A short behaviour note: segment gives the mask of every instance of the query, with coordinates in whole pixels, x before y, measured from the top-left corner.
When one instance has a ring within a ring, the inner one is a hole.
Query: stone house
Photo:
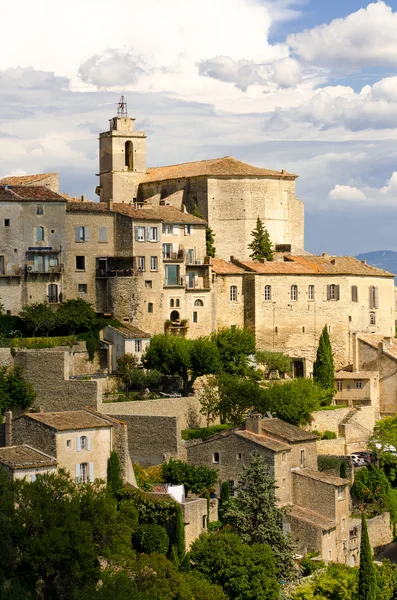
[[[317,459],[316,436],[306,431],[275,418],[263,418],[259,415],[248,416],[244,426],[213,436],[209,440],[191,445],[187,447],[188,462],[197,466],[201,464],[219,470],[219,481],[229,481],[230,492],[232,496],[244,465],[249,464],[252,453],[259,453],[264,457],[277,486],[277,497],[280,504],[289,506],[290,510],[285,528],[290,531],[299,551],[303,553],[318,551],[323,559],[344,562],[348,559],[349,521],[349,509],[348,480],[330,476],[317,470]]]
[[[143,354],[150,342],[150,335],[131,325],[124,325],[118,329],[111,326],[106,326],[102,332],[103,340],[108,346],[108,363],[111,371],[117,371],[117,359],[126,354],[134,354],[140,363]]]
[[[335,405],[341,404],[345,404],[352,408],[366,406],[372,406],[375,410],[375,418],[379,418],[379,373],[376,371],[354,371],[342,370],[335,373],[335,390],[334,401]]]
[[[26,478],[27,481],[34,481],[38,475],[57,471],[57,462],[55,458],[44,453],[26,444],[16,446],[11,446],[0,448],[0,467],[13,479],[22,479]]]

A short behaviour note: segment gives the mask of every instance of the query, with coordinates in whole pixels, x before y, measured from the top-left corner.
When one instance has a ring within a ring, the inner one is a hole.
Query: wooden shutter
[[[173,235],[178,235],[179,233],[179,229],[178,225],[172,225],[172,231]]]
[[[335,300],[339,301],[340,299],[340,285],[336,285],[335,288]]]
[[[370,309],[374,308],[374,290],[373,286],[370,286],[369,289],[369,307]]]
[[[84,241],[88,241],[89,239],[89,229],[88,227],[84,227]]]
[[[108,242],[108,228],[106,227],[101,226],[100,228],[99,226],[99,232],[98,230],[99,237],[98,235],[99,242]]]
[[[378,309],[378,287],[374,287],[374,308]]]
[[[139,238],[138,234],[138,230],[139,230],[138,226],[135,226],[135,239],[137,242]]]
[[[330,300],[330,285],[327,285],[327,300]]]
[[[157,228],[157,241],[160,241],[161,239],[161,229],[159,225]]]
[[[80,436],[77,436],[76,439],[76,449],[79,453],[81,450],[81,440]]]
[[[89,464],[89,478],[92,483],[94,480],[94,464],[95,463],[91,462]]]
[[[76,481],[79,481],[80,479],[80,464],[76,464],[76,468],[75,473],[76,477]]]
[[[151,229],[148,225],[145,229],[146,241],[151,241]]]
[[[75,239],[76,241],[80,241],[80,235],[81,227],[79,226],[75,228]]]
[[[91,440],[90,436],[87,436],[87,449],[88,451],[91,450]]]

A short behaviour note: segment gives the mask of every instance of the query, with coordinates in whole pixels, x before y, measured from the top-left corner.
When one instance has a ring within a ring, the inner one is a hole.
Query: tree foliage
[[[33,304],[25,305],[19,315],[20,317],[25,323],[29,331],[33,332],[33,336],[36,336],[38,332],[42,331],[47,335],[55,326],[57,318],[56,313],[48,303],[34,303]]]
[[[32,385],[24,379],[21,367],[17,365],[17,366],[10,368],[4,367],[0,367],[0,414],[4,414],[6,411],[11,410],[15,407],[20,407],[25,409],[32,405],[36,397],[36,394]]]
[[[255,229],[251,233],[252,238],[252,242],[247,247],[252,250],[250,257],[254,260],[260,260],[264,259],[269,261],[273,261],[273,246],[271,242],[269,234],[262,220],[258,216]]]
[[[259,363],[265,366],[267,376],[269,376],[271,372],[277,371],[282,374],[291,373],[291,358],[284,354],[279,352],[261,351],[256,351],[256,358]]]
[[[253,368],[248,357],[255,355],[255,336],[251,331],[233,326],[229,329],[225,328],[212,334],[211,338],[218,348],[220,360],[220,371],[226,373],[232,374],[247,375],[253,372]]]
[[[292,597],[295,600],[359,600],[357,596],[357,570],[342,564],[332,564],[324,571],[322,570],[318,573],[314,575],[310,582],[298,587]]]
[[[231,423],[238,426],[244,419],[247,413],[253,406],[261,404],[263,390],[255,381],[235,375],[226,373],[222,373],[218,379],[220,401],[219,412],[222,423]]]
[[[177,459],[170,459],[167,463],[163,463],[162,468],[162,474],[163,480],[167,483],[177,485],[183,485],[194,494],[201,494],[213,491],[218,478],[218,474],[216,470],[211,469],[205,465],[201,465],[197,467],[193,465]]]
[[[216,250],[214,245],[215,241],[215,235],[212,229],[207,225],[206,230],[206,255],[211,257],[215,257]],[[199,218],[204,219],[203,215],[201,213],[196,203],[192,211],[192,215],[193,215]]]
[[[108,487],[113,495],[117,494],[118,490],[122,487],[123,483],[121,476],[121,471],[120,462],[117,452],[112,451],[108,460]]]
[[[286,514],[285,510],[277,505],[275,480],[270,473],[269,468],[262,455],[252,455],[250,465],[244,467],[243,471],[240,475],[237,487],[237,496],[230,501],[225,516],[235,532],[240,536],[243,542],[250,544],[268,544],[274,553],[280,579],[289,579],[294,575],[293,557],[294,551],[291,539],[283,532],[283,522]]]
[[[143,357],[142,361],[146,369],[154,369],[165,375],[178,376],[182,379],[184,388],[184,395],[188,395],[192,390],[194,383],[198,377],[217,372],[219,368],[219,354],[216,345],[207,337],[191,339],[164,334],[153,336],[149,345]]]
[[[219,501],[218,512],[219,521],[224,525],[226,522],[225,514],[228,510],[230,499],[230,489],[228,480],[221,483],[221,493]]]
[[[321,334],[317,351],[316,358],[313,368],[313,379],[323,388],[333,395],[334,383],[334,367],[332,349],[328,331],[328,326],[325,325]]]
[[[220,533],[218,534],[203,534],[193,544],[191,550],[191,558],[195,569],[201,573],[210,581],[221,586],[228,597],[237,600],[277,600],[279,593],[279,588],[277,583],[275,562],[273,553],[267,544],[254,544],[250,546],[243,543],[237,534]]]
[[[360,600],[376,600],[376,577],[375,570],[372,558],[372,553],[369,541],[366,519],[364,514],[362,514],[361,527],[360,561],[359,576],[358,592]]]
[[[169,548],[169,538],[166,530],[163,526],[155,524],[145,524],[139,526],[134,533],[133,537],[134,545],[138,551],[148,554],[155,552],[166,555]]]
[[[220,398],[217,378],[214,376],[210,376],[204,384],[202,388],[199,392],[199,401],[201,406],[200,413],[205,416],[206,420],[207,428],[209,428],[219,414],[220,408]]]
[[[255,410],[264,413],[268,411],[279,418],[287,422],[298,426],[310,423],[313,412],[319,409],[321,401],[324,395],[324,391],[321,387],[310,380],[301,378],[283,382],[274,382],[263,389],[259,399],[259,402],[255,404]]]
[[[392,488],[385,474],[381,469],[371,463],[366,468],[360,469],[355,473],[354,483],[352,489],[353,499],[368,516],[375,516],[386,511],[390,512],[392,522],[396,524],[397,518],[397,509],[395,492]]]
[[[92,329],[95,323],[95,313],[91,305],[83,299],[79,298],[69,300],[62,304],[57,311],[56,316],[57,324],[65,327],[69,330],[69,334],[73,334],[79,330],[88,330]]]

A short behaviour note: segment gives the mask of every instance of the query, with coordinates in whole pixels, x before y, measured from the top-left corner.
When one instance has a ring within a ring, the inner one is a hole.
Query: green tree
[[[72,299],[67,301],[60,306],[56,313],[56,319],[57,325],[67,328],[70,334],[74,334],[78,330],[86,331],[92,329],[95,324],[95,313],[91,305],[83,299],[79,298],[77,299]]]
[[[254,260],[260,260],[264,259],[269,261],[273,261],[273,246],[271,242],[269,234],[264,224],[258,216],[257,220],[256,227],[251,233],[253,240],[247,247],[252,250],[250,257]]]
[[[7,411],[15,407],[20,407],[25,409],[32,405],[36,397],[36,394],[32,385],[24,379],[21,367],[18,365],[12,368],[0,367],[0,414],[3,414]]]
[[[331,564],[325,571],[323,570],[313,576],[310,582],[298,587],[292,596],[293,600],[360,600],[357,595],[357,585],[358,583],[357,570],[342,564]]]
[[[220,371],[231,374],[248,375],[253,373],[253,368],[250,362],[250,356],[255,355],[255,336],[251,331],[233,326],[229,328],[222,329],[212,334],[211,338],[218,348],[220,359]]]
[[[218,477],[217,471],[203,465],[196,467],[183,461],[176,459],[171,459],[166,463],[162,463],[162,478],[167,483],[177,485],[184,485],[187,491],[191,491],[196,494],[201,494],[207,492],[212,492]]]
[[[371,464],[355,473],[354,483],[351,490],[355,503],[359,503],[361,509],[369,516],[375,516],[386,511],[390,512],[392,522],[397,523],[397,511],[395,491],[391,487],[390,483],[382,470],[375,465]]]
[[[230,489],[228,480],[221,483],[221,493],[219,501],[218,512],[218,517],[220,522],[224,525],[226,522],[225,513],[228,509],[230,500]]]
[[[175,548],[176,557],[178,558],[178,566],[181,564],[185,556],[185,529],[181,507],[178,505],[176,509],[175,518],[175,532],[173,548]]]
[[[342,478],[346,478],[347,476],[347,470],[346,461],[342,461],[340,465],[340,477]]]
[[[202,388],[199,392],[199,401],[201,406],[200,413],[204,415],[206,419],[207,428],[209,428],[219,414],[220,408],[220,398],[217,379],[213,376],[208,377]]]
[[[206,255],[211,257],[215,257],[216,250],[214,245],[215,239],[215,235],[212,229],[207,225],[206,230]],[[204,219],[196,203],[191,214],[199,218]]]
[[[251,546],[245,545],[236,534],[218,533],[220,534],[202,534],[193,544],[191,550],[191,559],[195,569],[201,573],[210,581],[221,586],[228,597],[238,600],[276,600],[279,596],[279,588],[277,583],[275,562],[273,553],[267,544],[255,544]]]
[[[261,351],[256,351],[256,358],[259,363],[265,366],[267,378],[273,371],[273,373],[277,371],[281,374],[291,373],[291,358],[286,355],[282,353],[277,352]]]
[[[131,353],[127,353],[117,358],[117,367],[120,374],[122,382],[127,386],[127,392],[130,388],[133,377],[136,370],[138,366],[138,361],[137,356]]]
[[[218,371],[219,367],[219,354],[216,345],[208,338],[204,337],[191,339],[164,334],[153,336],[149,345],[143,357],[142,361],[146,369],[155,369],[164,375],[179,376],[183,382],[183,392],[185,396],[192,392],[194,383],[198,377],[205,375],[212,374]]]
[[[317,351],[316,358],[313,368],[313,379],[333,397],[334,383],[334,367],[332,349],[328,331],[328,326],[325,325],[321,334]]]
[[[43,303],[35,303],[24,306],[19,315],[26,325],[26,328],[33,333],[33,336],[36,336],[38,332],[43,332],[47,335],[55,327],[56,321],[56,314],[49,304]]]
[[[376,600],[376,577],[369,540],[365,515],[362,513],[361,528],[360,561],[359,576],[358,593],[360,600]]]
[[[156,552],[166,555],[169,547],[169,537],[164,527],[156,524],[145,524],[139,526],[134,533],[133,538],[134,544],[137,550],[144,553],[149,554]]]
[[[262,455],[251,455],[251,463],[243,468],[236,490],[238,495],[229,504],[226,514],[226,519],[232,526],[234,531],[241,537],[242,541],[251,545],[256,544],[268,544],[274,553],[280,579],[290,579],[294,573],[294,567],[293,558],[294,550],[291,539],[283,532],[283,523],[286,513],[285,509],[278,506],[275,491],[275,481],[270,473],[269,468]]]
[[[373,443],[379,443],[381,446],[381,448],[376,448],[377,452],[381,453],[385,451],[384,448],[391,445],[397,447],[397,416],[392,417],[386,417],[377,421],[373,431]]]
[[[227,373],[222,373],[218,379],[220,402],[219,412],[221,419],[221,423],[231,423],[236,426],[240,424],[244,419],[248,411],[255,405],[261,404],[263,389],[255,382],[250,379],[243,378],[237,375],[231,375]]]
[[[114,496],[119,490],[123,484],[121,476],[121,468],[119,458],[116,452],[112,451],[109,459],[108,460],[108,471],[107,475],[108,479],[108,488]]]
[[[297,426],[310,423],[312,417],[312,413],[320,408],[321,401],[324,396],[324,390],[317,384],[310,380],[301,378],[282,382],[274,382],[270,384],[262,390],[257,402],[254,405],[254,409],[261,413],[270,412],[275,416],[287,422]]]

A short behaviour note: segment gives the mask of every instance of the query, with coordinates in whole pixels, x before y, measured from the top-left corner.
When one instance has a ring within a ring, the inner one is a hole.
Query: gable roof
[[[393,337],[387,338],[380,334],[358,334],[358,340],[363,342],[372,347],[376,349],[382,344],[382,353],[396,361],[397,359],[397,339]]]
[[[271,438],[267,436],[261,435],[256,434],[250,431],[244,430],[238,430],[234,431],[235,435],[275,452],[285,451],[291,449],[289,444]]]
[[[336,528],[336,522],[332,519],[303,507],[298,505],[293,505],[288,507],[288,515],[297,520],[302,521],[322,530],[325,531]]]
[[[335,372],[334,379],[337,380],[368,380],[379,375],[379,371],[342,371]]]
[[[49,456],[40,451],[33,448],[27,445],[20,445],[18,446],[11,446],[0,448],[0,464],[2,464],[15,469],[36,468],[50,466],[56,466],[57,462],[55,458]]]
[[[5,177],[0,179],[0,185],[9,185],[26,186],[38,183],[38,182],[43,181],[51,177],[58,176],[58,173],[54,172],[49,173],[35,174],[20,176],[13,176]]]
[[[148,168],[147,173],[142,182],[143,184],[153,182],[165,180],[186,178],[203,176],[212,177],[269,177],[282,179],[285,178],[294,179],[299,176],[281,171],[258,168],[238,160],[230,156],[225,157],[198,161],[160,167]]]
[[[318,471],[308,468],[294,468],[292,470],[293,474],[322,482],[336,487],[349,485],[349,480],[334,476],[328,475],[323,472]]]
[[[102,418],[98,415],[91,412],[92,411],[79,410],[73,411],[53,412],[31,413],[26,413],[19,418],[28,418],[39,422],[57,431],[78,430],[96,428],[109,427],[113,426],[106,419]]]
[[[118,333],[127,339],[151,339],[151,334],[145,332],[138,328],[128,324],[124,324],[124,325],[118,328],[108,325],[109,328]]]
[[[266,434],[280,438],[289,443],[317,440],[317,436],[294,425],[288,423],[277,418],[263,418],[261,421],[261,429],[265,436]]]
[[[43,186],[32,186],[14,185],[9,187],[4,185],[0,185],[0,202],[59,202],[66,203],[66,200],[59,194]]]
[[[211,262],[212,266],[212,271],[217,274],[228,274],[235,275],[244,274],[245,272],[244,268],[239,267],[233,263],[225,260],[216,258],[212,258]]]

